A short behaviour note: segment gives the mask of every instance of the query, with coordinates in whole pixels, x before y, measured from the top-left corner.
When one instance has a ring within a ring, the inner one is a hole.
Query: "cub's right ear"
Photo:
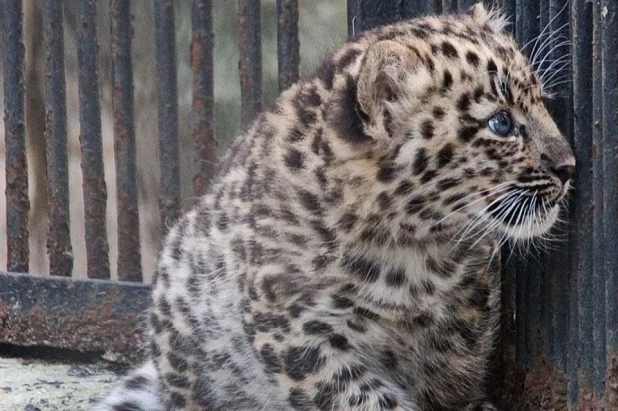
[[[415,71],[420,62],[419,56],[409,48],[402,44],[391,40],[382,40],[371,45],[367,52],[363,61],[357,84],[357,97],[360,108],[371,118],[375,118],[378,113],[383,110],[385,101],[394,101],[401,97],[404,91],[407,76]]]

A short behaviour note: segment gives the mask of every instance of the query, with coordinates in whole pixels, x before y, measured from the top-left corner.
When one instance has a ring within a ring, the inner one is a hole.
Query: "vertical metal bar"
[[[104,177],[104,168],[102,152],[101,117],[99,94],[99,80],[97,60],[98,48],[96,37],[96,15],[95,2],[91,0],[77,2],[77,21],[78,83],[80,104],[81,162],[83,178],[83,189],[85,213],[86,246],[88,278],[106,279],[110,277],[106,223],[106,208],[107,192]]]
[[[480,2],[478,1],[480,0],[458,0],[458,8],[460,12],[464,12],[468,10],[473,5]]]
[[[540,285],[539,281],[541,274],[537,261],[525,262],[517,258],[512,266],[516,274],[516,332],[518,361],[523,364],[529,369],[532,364],[532,358],[538,354],[537,340],[540,329],[540,303],[538,294]],[[538,19],[540,11],[540,6],[538,2],[526,1],[518,1],[516,5],[516,37],[520,44],[525,44],[537,36],[539,32],[539,24]]]
[[[602,37],[601,50],[602,72],[602,107],[603,117],[602,121],[603,137],[603,173],[604,181],[603,214],[605,250],[605,273],[606,287],[605,302],[606,314],[607,372],[605,376],[607,395],[607,409],[618,409],[618,254],[615,249],[618,243],[618,83],[618,3],[614,0],[601,0],[601,20],[597,22],[601,25]]]
[[[246,129],[256,117],[262,108],[262,73],[261,32],[261,1],[257,0],[238,0],[238,15],[240,63],[239,61],[241,93],[241,121],[242,127]]]
[[[458,11],[458,4],[457,0],[442,0],[442,9],[443,13],[453,13]]]
[[[175,222],[180,215],[180,189],[178,131],[178,103],[174,11],[174,0],[154,0],[156,40],[157,82],[158,88],[158,123],[161,178],[161,191],[160,208],[162,224],[162,229],[165,233],[168,227]]]
[[[111,54],[112,94],[114,125],[114,141],[117,191],[118,255],[117,270],[119,280],[142,282],[142,277],[139,234],[138,194],[136,179],[136,150],[134,117],[133,76],[131,52],[132,48],[132,32],[130,0],[112,0],[110,7],[111,35]]]
[[[193,0],[192,21],[191,65],[193,73],[193,135],[195,147],[195,166],[196,172],[193,182],[194,196],[200,196],[205,193],[214,174],[214,169],[217,158],[217,144],[214,131],[214,82],[213,59],[214,41],[212,29],[212,0]]]
[[[576,406],[579,393],[580,340],[591,337],[589,329],[580,335],[582,319],[589,320],[591,315],[587,300],[581,301],[581,297],[589,297],[589,285],[592,281],[593,259],[593,211],[595,207],[593,196],[593,146],[592,137],[593,129],[592,114],[593,86],[589,68],[593,66],[592,45],[593,40],[592,15],[592,3],[575,1],[571,4],[573,55],[573,93],[574,115],[573,119],[574,139],[574,150],[577,170],[575,184],[574,212],[576,236],[576,248],[577,273],[573,278],[570,285],[569,329],[568,354],[568,373],[569,381],[567,391],[568,406]],[[582,290],[588,293],[583,295]]]
[[[347,15],[348,37],[351,38],[353,37],[362,30],[362,16],[361,12],[362,10],[360,0],[347,0]]]
[[[22,16],[22,0],[8,0],[3,3],[3,45],[4,105],[6,177],[7,259],[7,271],[12,272],[28,272],[29,251],[28,216],[29,210],[27,160],[26,149],[24,98],[24,54]]]
[[[401,18],[411,18],[428,15],[436,12],[434,2],[430,0],[403,0],[401,6]]]
[[[299,51],[300,45],[298,35],[298,21],[299,17],[298,0],[277,0],[277,15],[278,19],[277,32],[278,79],[280,91],[284,90],[299,80],[299,64],[300,58]]]
[[[555,360],[562,377],[567,372],[569,323],[569,305],[564,303],[569,300],[569,280],[577,274],[577,246],[575,232],[570,230],[569,242],[561,243],[555,251],[551,252],[549,278],[551,289],[550,312],[549,323],[543,325],[551,330],[551,345],[547,347],[546,354]],[[549,0],[549,29],[545,32],[550,32],[554,38],[554,49],[551,55],[551,60],[564,62],[554,66],[551,73],[554,77],[550,80],[548,85],[555,94],[555,98],[550,105],[550,111],[559,128],[571,144],[573,140],[573,99],[571,77],[573,66],[570,47],[560,39],[571,40],[570,25],[570,11],[567,3],[562,0]],[[574,201],[570,201],[568,210],[564,217],[572,222],[573,206]],[[570,264],[567,271],[565,265],[566,255]],[[568,232],[570,227],[562,224],[561,228]],[[566,388],[561,385],[561,391]],[[558,47],[559,42],[564,45]],[[559,383],[564,384],[566,380]]]
[[[532,338],[532,344],[537,345],[536,355],[533,359],[533,364],[538,367],[538,355],[543,355],[547,360],[551,350],[552,339],[551,314],[551,303],[554,296],[554,292],[552,280],[552,253],[546,252],[541,252],[534,265],[540,265],[539,270],[541,274],[537,279],[529,279],[529,284],[535,280],[539,288],[538,292],[538,296],[533,296],[532,299],[538,299],[538,335]],[[543,65],[537,64],[536,69],[538,73],[543,73],[545,69],[549,66],[549,59],[544,59],[554,44],[553,37],[546,34],[549,30],[548,26],[551,18],[550,13],[550,0],[539,0],[539,30],[537,35],[540,36],[539,44],[547,43],[551,45],[536,58],[539,61],[545,61]],[[554,363],[549,363],[552,370]]]
[[[603,192],[606,188],[603,179],[603,132],[602,125],[603,115],[602,96],[604,92],[602,83],[601,48],[602,40],[601,23],[601,7],[599,1],[593,1],[593,11],[592,72],[593,97],[592,102],[592,141],[593,145],[592,156],[593,182],[592,186],[594,206],[592,211],[593,217],[593,245],[592,256],[593,260],[592,277],[588,284],[581,284],[580,305],[580,382],[579,400],[581,405],[591,407],[599,401],[600,388],[604,386],[606,353],[605,342],[605,302],[603,297],[605,293],[605,251],[603,211]],[[592,398],[592,402],[587,398]]]
[[[63,23],[62,3],[54,0],[46,0],[43,9],[43,26],[46,51],[45,112],[45,131],[47,166],[48,215],[49,216],[47,245],[50,264],[50,274],[55,275],[70,276],[73,268],[73,255],[70,236],[70,218],[69,195],[67,137],[66,89],[65,76]]]

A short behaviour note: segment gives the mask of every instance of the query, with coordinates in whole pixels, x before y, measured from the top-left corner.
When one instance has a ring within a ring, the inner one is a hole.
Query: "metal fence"
[[[618,409],[618,2],[610,0],[518,0],[495,1],[511,16],[511,28],[521,45],[549,38],[547,66],[555,70],[555,99],[548,105],[559,126],[572,143],[577,157],[577,177],[569,208],[568,240],[557,244],[557,250],[526,259],[506,254],[502,288],[503,296],[502,336],[492,386],[505,409]],[[27,274],[0,274],[0,343],[68,348],[90,351],[136,352],[142,338],[136,328],[138,314],[148,305],[148,286],[142,285],[137,198],[130,1],[110,0],[114,133],[118,212],[118,282],[109,282],[110,272],[105,222],[107,193],[103,173],[99,82],[94,1],[77,1],[77,19],[81,142],[84,204],[86,218],[87,280],[72,280],[72,250],[69,231],[66,86],[65,81],[62,1],[44,0],[43,17],[46,54],[45,115],[49,222],[48,251],[51,277],[34,277]],[[28,214],[29,210],[24,103],[24,47],[22,41],[22,1],[4,0],[2,6],[5,114],[8,272],[28,273]],[[161,178],[161,223],[163,228],[180,215],[180,188],[176,56],[173,0],[155,0],[159,139]],[[216,158],[216,144],[213,127],[213,41],[211,0],[192,0],[191,68],[193,72],[192,127],[196,167],[193,188],[195,196],[206,192]],[[260,1],[238,0],[238,17],[242,124],[247,125],[262,108]],[[475,0],[348,0],[348,30],[351,35],[372,27],[423,14],[466,10]],[[299,79],[298,0],[277,0],[279,88],[283,89]]]

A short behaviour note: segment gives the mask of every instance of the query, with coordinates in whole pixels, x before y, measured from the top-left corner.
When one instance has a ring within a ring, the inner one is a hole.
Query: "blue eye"
[[[488,125],[491,130],[495,133],[501,136],[508,136],[513,130],[513,125],[512,121],[510,117],[507,113],[497,113],[491,117],[488,121]]]

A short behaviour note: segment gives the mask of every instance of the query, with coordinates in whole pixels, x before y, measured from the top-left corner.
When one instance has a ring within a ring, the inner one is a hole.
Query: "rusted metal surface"
[[[616,249],[618,245],[618,3],[614,0],[600,0],[600,21],[596,20],[601,27],[601,42],[602,86],[601,101],[603,118],[602,123],[603,143],[603,228],[605,253],[603,270],[604,274],[605,295],[604,304],[605,309],[606,349],[605,356],[606,364],[603,382],[605,382],[607,409],[618,409],[618,253]]]
[[[576,403],[579,392],[579,378],[580,338],[592,342],[592,313],[589,307],[591,290],[593,265],[593,215],[595,207],[593,195],[593,121],[592,116],[593,86],[589,68],[593,66],[592,55],[593,28],[592,23],[592,4],[583,2],[574,2],[572,6],[573,72],[574,118],[573,124],[575,137],[573,146],[577,164],[574,205],[573,213],[577,247],[575,251],[577,278],[571,282],[570,300],[572,321],[569,327],[570,338],[568,371],[569,379],[568,393],[569,403]],[[586,350],[583,360],[590,360],[591,354]],[[582,320],[587,323],[579,326]],[[583,290],[584,294],[579,293]]]
[[[144,339],[140,328],[139,319],[144,311],[148,308],[150,287],[142,284],[121,283],[102,280],[81,280],[58,277],[39,277],[27,275],[0,273],[0,342],[24,346],[40,346],[58,348],[68,348],[81,351],[101,351],[119,360],[131,360],[140,355]]]
[[[43,27],[46,51],[45,112],[45,130],[47,169],[48,214],[48,236],[47,245],[51,275],[71,276],[74,261],[70,235],[69,185],[68,172],[66,93],[64,53],[63,18],[62,3],[54,0],[46,0],[43,7]]]
[[[106,279],[110,277],[108,253],[109,249],[107,238],[106,219],[106,211],[107,191],[105,182],[102,149],[101,114],[99,94],[98,47],[96,37],[96,12],[94,0],[76,1],[77,15],[77,26],[78,83],[80,107],[79,112],[80,124],[81,162],[83,181],[83,189],[85,216],[86,250],[87,254],[87,273],[89,278]]]
[[[214,174],[214,170],[217,159],[217,144],[214,131],[214,78],[213,63],[214,35],[212,29],[212,0],[193,0],[192,9],[192,31],[191,54],[191,66],[193,74],[193,120],[192,129],[195,148],[195,175],[193,181],[193,191],[195,196],[200,196],[205,193]]]
[[[261,0],[238,0],[238,22],[240,59],[239,63],[241,94],[241,123],[245,130],[262,110],[262,71],[261,30]]]
[[[25,125],[24,96],[24,54],[22,16],[22,0],[8,0],[3,3],[2,17],[3,27],[3,61],[4,107],[6,187],[7,257],[7,268],[12,271],[28,271],[29,261],[29,248],[28,219],[29,207]]]
[[[157,80],[158,94],[158,124],[161,179],[161,189],[160,208],[162,229],[164,233],[180,217],[180,184],[179,161],[178,120],[178,99],[176,57],[174,0],[154,0],[155,22]]]
[[[133,72],[131,55],[132,43],[132,28],[130,4],[130,0],[112,0],[110,6],[111,36],[111,54],[112,94],[114,125],[114,139],[117,193],[118,251],[118,278],[123,281],[142,282],[142,273],[140,249],[138,202],[135,131],[134,120]]]
[[[299,80],[300,45],[298,35],[298,21],[299,15],[298,4],[298,0],[277,0],[277,43],[278,71],[279,91],[284,90]]]
[[[605,298],[600,298],[605,292],[605,265],[604,212],[604,189],[603,162],[604,152],[602,122],[603,118],[602,93],[601,30],[600,24],[593,24],[592,30],[592,67],[587,69],[592,75],[592,139],[592,169],[593,173],[592,190],[594,205],[592,211],[593,217],[592,236],[593,240],[592,261],[592,274],[590,278],[583,277],[579,272],[580,300],[579,310],[580,324],[580,361],[578,402],[580,406],[598,404],[602,401],[605,386],[604,382],[606,365],[605,316]],[[594,1],[592,7],[593,20],[598,23],[601,16],[600,1]]]

